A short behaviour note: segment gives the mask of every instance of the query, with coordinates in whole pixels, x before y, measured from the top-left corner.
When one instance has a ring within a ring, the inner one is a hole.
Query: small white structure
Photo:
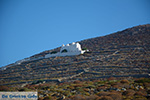
[[[53,57],[58,56],[69,56],[82,54],[87,50],[83,50],[82,51],[81,46],[79,43],[75,43],[73,42],[72,44],[62,45],[61,49],[59,50],[61,51],[54,54],[49,54],[45,55],[45,58]]]

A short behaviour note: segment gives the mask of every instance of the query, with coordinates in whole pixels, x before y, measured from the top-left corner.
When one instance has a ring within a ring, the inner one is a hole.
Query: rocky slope
[[[20,83],[31,82],[42,79],[42,80],[49,81],[61,81],[84,80],[88,80],[101,78],[116,77],[120,78],[121,77],[149,77],[150,71],[150,24],[146,24],[148,25],[142,25],[131,28],[111,34],[106,36],[93,38],[85,40],[78,42],[81,44],[82,48],[87,48],[91,51],[81,55],[76,56],[58,57],[53,57],[44,59],[40,59],[31,61],[23,62],[20,64],[12,64],[4,67],[8,69],[2,70],[0,72],[0,83],[1,85],[8,84]],[[52,51],[59,51],[60,48],[55,48],[57,49],[45,51],[31,57],[31,58],[40,57],[44,56]]]

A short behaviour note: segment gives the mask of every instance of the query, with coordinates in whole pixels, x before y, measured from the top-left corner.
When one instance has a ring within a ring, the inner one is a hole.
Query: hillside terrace
[[[76,77],[76,78],[81,80],[86,79],[87,76],[89,79],[96,78],[102,78],[114,76],[115,77],[130,77],[128,76],[135,77],[140,77],[140,75],[148,75],[150,72],[150,68],[146,66],[148,66],[148,62],[150,58],[148,56],[144,49],[137,49],[137,46],[136,48],[128,49],[127,48],[123,49],[117,51],[105,50],[98,52],[92,52],[86,53],[82,55],[74,56],[68,57],[70,56],[64,57],[55,57],[38,60],[33,61],[25,62],[19,65],[9,68],[1,73],[1,84],[5,83],[12,81],[12,82],[21,79],[22,81],[25,80],[46,79],[57,79],[75,75],[79,73],[79,72],[83,72],[82,74]],[[90,70],[87,72],[82,71],[85,69],[87,68]],[[141,61],[140,62],[140,63],[137,62]],[[7,78],[4,77],[7,76]],[[11,76],[10,74],[11,71]]]

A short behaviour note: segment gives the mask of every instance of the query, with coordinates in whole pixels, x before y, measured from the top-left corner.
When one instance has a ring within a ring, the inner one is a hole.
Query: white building
[[[82,51],[81,46],[79,43],[75,43],[73,42],[72,44],[62,45],[61,49],[59,50],[61,51],[54,54],[49,54],[45,55],[45,58],[53,57],[58,56],[69,56],[82,54],[87,50],[83,50]]]

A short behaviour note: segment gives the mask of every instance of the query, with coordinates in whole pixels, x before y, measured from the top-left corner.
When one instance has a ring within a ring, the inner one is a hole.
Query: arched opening
[[[62,53],[69,52],[65,49],[60,52]]]

